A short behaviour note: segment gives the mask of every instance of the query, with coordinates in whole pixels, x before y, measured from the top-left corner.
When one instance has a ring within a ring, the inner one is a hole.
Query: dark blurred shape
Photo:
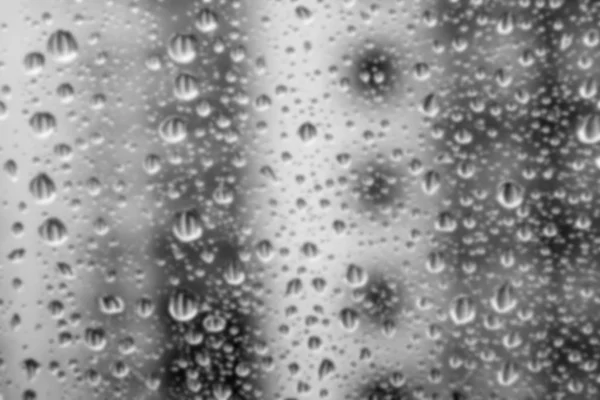
[[[377,164],[373,165],[366,165],[360,172],[357,172],[357,181],[352,190],[354,194],[358,197],[362,205],[367,206],[377,206],[388,205],[401,198],[401,193],[397,185],[398,178],[392,171],[385,166]]]
[[[353,90],[360,95],[369,99],[378,100],[384,100],[394,93],[399,86],[400,82],[397,64],[393,54],[378,45],[367,45],[352,56],[354,59],[351,72]]]
[[[451,393],[451,400],[468,400],[468,398],[465,394],[458,390],[453,390]]]
[[[162,387],[163,391],[181,396],[197,395],[201,398],[212,398],[214,390],[231,391],[230,399],[251,399],[259,397],[261,392],[258,382],[258,375],[255,351],[257,342],[252,314],[253,300],[242,285],[236,289],[222,277],[227,265],[240,262],[237,257],[238,250],[231,242],[220,240],[211,246],[210,252],[214,258],[209,263],[200,261],[200,254],[188,254],[185,258],[198,260],[197,268],[207,273],[193,285],[185,284],[199,299],[201,312],[189,323],[177,323],[170,318],[166,309],[161,310],[164,321],[173,321],[165,324],[167,338],[185,337],[184,341],[177,342],[167,354],[163,362],[166,369]]]
[[[377,400],[414,400],[415,397],[411,388],[405,384],[399,387],[392,385],[388,379],[381,379],[381,378],[372,381],[358,389],[356,399]]]
[[[353,300],[359,302],[362,312],[373,322],[378,324],[385,320],[393,319],[401,313],[403,302],[402,295],[396,282],[383,274],[377,272],[373,273],[371,271],[369,280],[364,287],[352,290]]]

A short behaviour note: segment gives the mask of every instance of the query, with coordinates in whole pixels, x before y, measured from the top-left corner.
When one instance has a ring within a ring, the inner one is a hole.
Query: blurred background
[[[268,399],[466,400],[475,399],[596,399],[600,396],[597,250],[599,213],[595,206],[600,164],[600,113],[596,65],[600,40],[600,3],[590,0],[98,0],[18,0],[4,3],[0,15],[0,200],[0,400],[149,399],[237,400]]]

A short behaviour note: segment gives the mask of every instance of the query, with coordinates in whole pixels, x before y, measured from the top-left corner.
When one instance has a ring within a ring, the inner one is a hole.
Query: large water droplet
[[[217,29],[219,25],[219,19],[217,14],[212,10],[208,8],[204,8],[197,14],[196,18],[195,25],[198,30],[204,33],[208,33],[213,31]]]
[[[491,304],[494,310],[499,313],[503,314],[507,313],[511,311],[515,308],[517,304],[517,300],[514,287],[511,282],[507,281],[496,289],[495,293],[491,300]]]
[[[497,25],[497,32],[501,35],[508,35],[512,33],[514,29],[515,23],[515,19],[513,13],[509,12],[505,12],[500,19]]]
[[[359,325],[359,316],[357,311],[351,308],[343,308],[340,313],[340,319],[342,326],[346,331],[351,332],[355,332]]]
[[[440,107],[438,103],[437,97],[435,93],[431,93],[424,98],[420,109],[423,114],[429,118],[433,118],[437,116],[440,110]]]
[[[522,204],[524,199],[525,193],[523,186],[513,181],[506,181],[498,185],[497,192],[497,201],[505,208],[509,209],[513,209],[518,207]]]
[[[598,113],[594,113],[585,116],[580,119],[576,129],[577,138],[584,144],[594,144],[600,142],[600,116]]]
[[[312,142],[316,136],[317,135],[317,131],[316,127],[313,123],[309,122],[303,122],[305,123],[301,124],[298,130],[298,134],[302,141],[306,143]]]
[[[473,300],[470,296],[464,295],[460,295],[453,300],[450,306],[449,314],[453,322],[457,325],[465,325],[470,323],[474,321],[476,316],[476,309],[475,304]]]
[[[195,209],[189,209],[177,212],[176,212],[174,217],[173,230],[174,235],[182,242],[191,242],[197,240],[202,236],[203,230],[200,225],[200,219],[198,211]]]
[[[53,180],[49,176],[44,173],[40,173],[30,181],[29,188],[30,192],[36,200],[40,203],[46,204],[52,202],[56,196],[56,187]]]
[[[75,60],[78,55],[78,44],[74,36],[70,31],[64,30],[57,30],[50,35],[47,44],[47,50],[56,61],[62,63],[69,63]]]
[[[174,94],[177,99],[181,101],[188,102],[196,99],[200,94],[198,81],[196,77],[186,73],[179,73],[175,79],[174,84]]]
[[[362,287],[367,283],[368,279],[368,275],[363,268],[355,264],[350,264],[347,269],[346,274],[346,280],[349,286],[353,288],[358,288]]]
[[[33,131],[36,136],[43,139],[48,137],[56,132],[57,126],[57,122],[55,117],[53,114],[46,112],[37,112],[29,119],[29,124]]]
[[[188,128],[187,121],[181,117],[175,116],[169,116],[163,120],[159,126],[159,135],[165,142],[169,144],[173,144],[178,143],[184,140],[188,135]]]
[[[274,256],[274,249],[272,243],[268,240],[265,239],[258,242],[256,246],[256,252],[257,256],[261,261],[266,262],[270,261]]]
[[[151,298],[145,296],[138,299],[135,304],[135,310],[136,314],[142,318],[148,318],[154,313],[155,307],[154,303]]]
[[[175,62],[181,64],[188,64],[194,61],[197,56],[197,40],[195,36],[191,34],[176,34],[171,38],[167,47],[167,52],[170,58]]]
[[[326,358],[321,361],[321,362],[318,369],[318,376],[321,380],[326,378],[332,374],[335,370],[335,365],[333,361],[330,359]]]
[[[196,296],[186,290],[178,289],[169,297],[168,308],[169,315],[175,320],[179,322],[188,322],[194,319],[199,314],[199,305]]]
[[[45,59],[44,55],[38,52],[31,52],[26,55],[23,62],[26,74],[33,76],[38,75],[42,72],[45,65]]]
[[[68,238],[68,234],[67,229],[63,222],[59,219],[54,217],[46,219],[38,228],[38,233],[44,242],[51,246],[59,246],[66,242]]]
[[[504,361],[500,369],[497,373],[497,377],[498,383],[502,386],[511,386],[518,381],[520,376],[518,367],[516,363],[509,361]]]
[[[106,315],[115,315],[123,313],[125,309],[125,301],[120,296],[114,295],[106,295],[98,298],[98,305],[101,312]]]
[[[85,329],[84,336],[84,342],[87,347],[92,351],[99,352],[105,349],[107,343],[107,339],[105,330],[101,328],[97,327],[91,327]]]

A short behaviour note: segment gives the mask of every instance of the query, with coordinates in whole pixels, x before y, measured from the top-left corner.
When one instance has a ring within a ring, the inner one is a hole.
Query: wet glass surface
[[[590,0],[23,0],[5,1],[0,8],[0,256],[0,400],[153,399],[234,400],[354,399],[358,400],[595,399],[600,398],[597,250],[600,215],[595,209],[600,175],[600,110],[596,61],[600,58],[600,3]]]

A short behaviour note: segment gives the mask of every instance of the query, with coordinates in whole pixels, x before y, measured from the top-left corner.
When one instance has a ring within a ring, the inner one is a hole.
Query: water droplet
[[[59,246],[66,242],[68,238],[68,234],[67,229],[63,222],[57,218],[48,218],[40,225],[38,229],[38,233],[42,240],[46,243],[51,246]]]
[[[107,343],[107,339],[105,330],[99,327],[90,327],[85,329],[84,336],[84,342],[87,347],[91,350],[95,352],[100,352],[104,350]]]
[[[41,365],[37,360],[30,358],[24,360],[22,364],[26,374],[28,380],[30,381],[34,380],[39,373],[41,366]],[[0,394],[0,399],[2,399],[2,397]]]
[[[227,323],[226,319],[218,315],[211,314],[206,316],[203,321],[203,326],[207,332],[213,333],[217,333],[222,332],[225,328]]]
[[[64,315],[64,310],[65,308],[63,303],[57,300],[52,300],[48,305],[48,309],[52,318],[57,319],[61,319]]]
[[[434,251],[429,254],[426,262],[426,266],[427,270],[431,273],[436,274],[443,272],[446,268],[446,261],[442,252],[438,251]]]
[[[235,198],[233,190],[222,182],[220,182],[213,192],[212,197],[216,204],[223,206],[226,206],[232,204]]]
[[[340,319],[342,326],[345,330],[349,332],[353,332],[357,330],[359,325],[359,316],[357,311],[351,308],[343,308],[340,313]]]
[[[509,12],[505,12],[501,17],[497,25],[497,32],[501,35],[508,35],[512,33],[514,29],[515,23],[515,19],[513,13]]]
[[[67,83],[62,83],[64,84],[59,85],[56,90],[56,93],[59,98],[63,103],[67,104],[73,101],[75,94],[75,90],[71,84]]]
[[[502,386],[511,386],[518,381],[520,376],[518,367],[516,363],[509,361],[504,361],[500,369],[497,373],[497,377],[498,383]]]
[[[415,78],[419,81],[426,81],[431,75],[429,64],[422,62],[420,62],[415,65],[414,70],[414,74]]]
[[[57,127],[57,123],[56,119],[53,114],[46,112],[37,112],[33,114],[29,121],[30,126],[37,137],[44,139],[55,133]]]
[[[306,242],[302,244],[301,248],[301,252],[304,257],[313,259],[317,257],[319,253],[319,251],[318,246],[314,243],[310,242]]]
[[[180,142],[184,140],[188,135],[188,126],[186,120],[177,116],[169,116],[163,120],[159,126],[159,135],[166,143],[171,144],[175,144]]]
[[[196,296],[186,290],[178,289],[169,297],[168,308],[169,315],[175,320],[179,322],[188,322],[194,319],[199,314],[199,305]]]
[[[583,36],[583,42],[586,47],[593,48],[597,46],[600,41],[600,35],[597,29],[589,29]]]
[[[457,219],[453,216],[451,212],[447,211],[443,211],[438,214],[438,217],[435,222],[435,227],[437,231],[449,233],[455,231],[458,225]]]
[[[473,300],[470,296],[464,295],[460,295],[453,300],[450,305],[449,314],[453,322],[457,325],[465,325],[470,323],[474,321],[476,316],[476,309],[475,304]]]
[[[62,30],[57,30],[50,35],[47,44],[47,50],[56,61],[62,63],[69,63],[75,60],[78,55],[78,44],[74,36],[70,31]]]
[[[517,304],[517,300],[515,291],[514,287],[511,282],[507,281],[496,289],[495,293],[491,300],[491,304],[494,310],[502,315],[511,311],[515,308]]]
[[[437,97],[433,92],[425,97],[422,103],[421,107],[421,111],[426,117],[433,118],[437,116],[440,110],[440,107],[438,103]]]
[[[582,81],[582,82],[579,88],[579,93],[581,97],[585,99],[590,99],[597,95],[598,90],[598,86],[596,78],[590,77]]]
[[[8,176],[12,181],[17,181],[18,166],[16,162],[14,160],[10,159],[5,162],[3,168],[6,173]]]
[[[213,31],[217,29],[219,25],[219,19],[217,14],[212,10],[208,8],[204,8],[197,14],[196,18],[195,25],[198,30],[204,33],[208,33]]]
[[[243,268],[240,262],[232,261],[226,265],[225,270],[223,275],[226,282],[233,286],[238,286],[244,283],[246,276]]]
[[[523,203],[525,195],[525,191],[523,186],[513,181],[506,181],[498,185],[497,192],[497,200],[504,208],[509,209],[513,209],[519,207]]]
[[[297,6],[295,10],[296,16],[301,20],[307,23],[311,21],[312,17],[312,13],[307,7],[300,5],[302,6]]]
[[[347,269],[346,274],[346,280],[349,286],[353,288],[358,288],[362,287],[367,284],[368,279],[368,275],[363,268],[359,266],[354,264],[350,264]]]
[[[298,278],[293,278],[287,283],[286,292],[285,292],[287,296],[294,295],[300,295],[303,289],[303,285],[302,281]]]
[[[67,263],[63,262],[58,262],[56,266],[58,271],[64,279],[68,280],[72,280],[75,279],[75,273],[71,265]]]
[[[155,154],[150,154],[145,157],[143,164],[143,167],[146,173],[150,175],[154,175],[158,173],[160,171],[161,167],[161,157]]]
[[[98,305],[101,312],[106,315],[115,315],[123,313],[125,309],[125,301],[120,296],[114,295],[106,295],[98,298]]]
[[[61,143],[63,144],[57,144],[54,148],[54,152],[62,161],[66,162],[70,160],[71,160],[73,153],[72,147],[67,144]]]
[[[30,181],[29,188],[30,192],[33,196],[39,203],[46,204],[52,202],[56,196],[56,187],[53,180],[49,176],[44,173],[40,173]]]
[[[600,116],[598,113],[594,113],[585,116],[579,120],[578,125],[576,129],[576,134],[578,139],[584,144],[594,144],[600,142]]]
[[[436,171],[431,170],[426,173],[423,180],[422,187],[425,194],[430,195],[435,194],[442,184],[440,183],[441,179],[440,174]]]
[[[147,297],[141,297],[136,301],[135,306],[135,311],[139,317],[144,318],[148,318],[154,313],[155,307],[154,303],[151,298]]]
[[[302,124],[301,124],[298,130],[298,134],[302,141],[306,143],[312,142],[315,138],[317,134],[317,130],[315,126],[315,125],[310,122],[306,122]]]
[[[274,256],[274,249],[272,243],[268,240],[262,240],[257,243],[256,248],[256,253],[258,257],[261,261],[266,262],[270,261]]]
[[[320,380],[325,379],[332,374],[335,370],[335,365],[333,361],[329,359],[325,358],[321,362],[318,369],[318,376]]]
[[[170,58],[175,62],[181,64],[188,64],[194,61],[198,55],[197,48],[198,42],[196,38],[193,34],[176,34],[171,38],[167,47],[167,52]]]
[[[38,52],[31,52],[26,55],[23,62],[26,74],[33,76],[38,75],[42,72],[45,65],[45,59],[44,55]]]
[[[200,225],[200,218],[197,209],[188,209],[182,211],[176,212],[174,217],[173,230],[174,235],[182,242],[191,242],[199,239],[203,235],[203,230]]]
[[[189,74],[185,73],[179,73],[175,79],[174,84],[174,94],[177,99],[184,102],[194,101],[200,94],[199,86],[197,78]]]
[[[189,345],[196,346],[200,344],[204,341],[204,336],[200,329],[200,327],[196,325],[192,325],[186,332],[184,337],[186,341]]]

